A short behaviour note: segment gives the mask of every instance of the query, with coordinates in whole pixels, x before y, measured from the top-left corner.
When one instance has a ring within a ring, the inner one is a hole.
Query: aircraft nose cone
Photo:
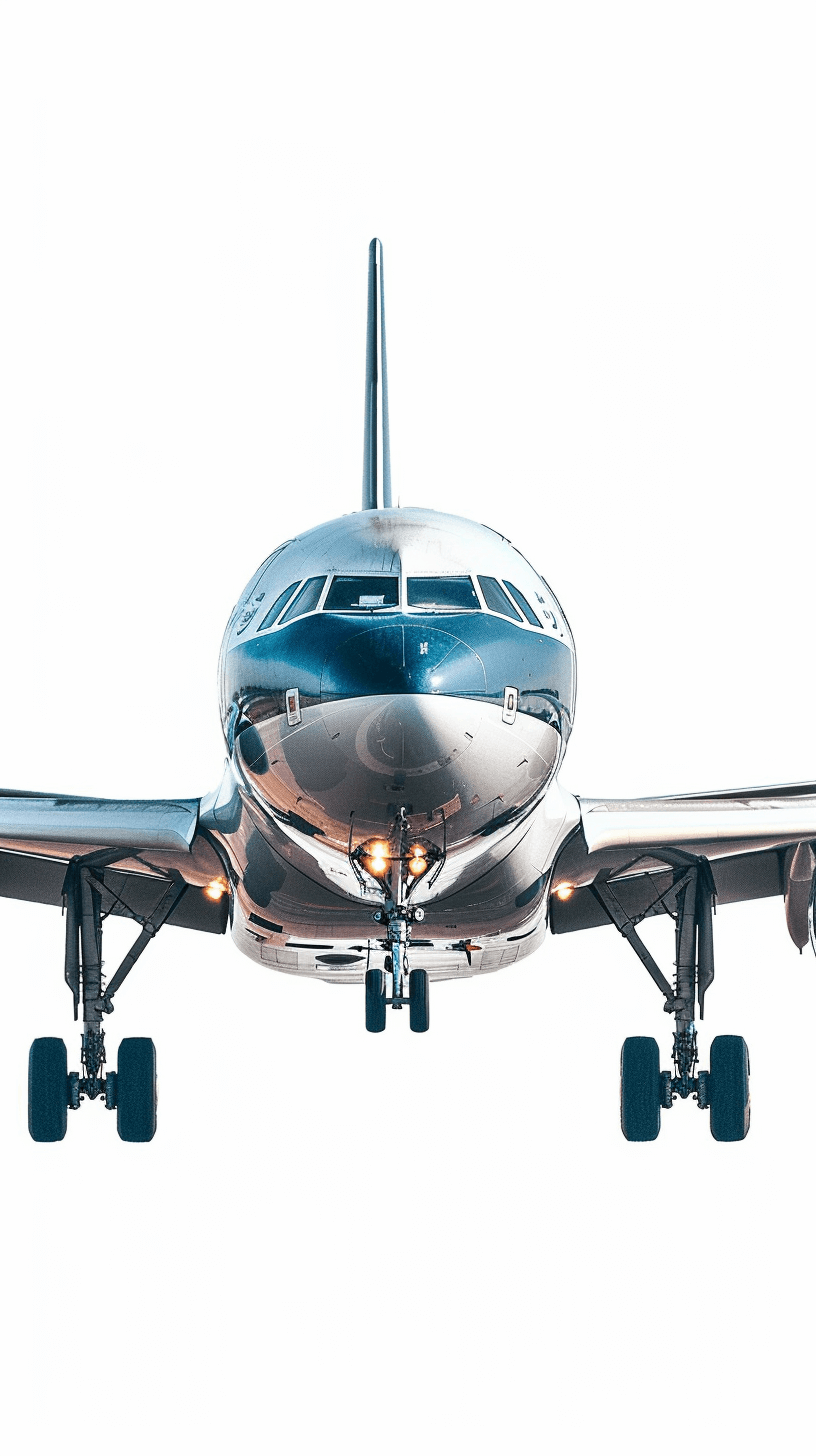
[[[444,704],[431,702],[422,697],[402,696],[375,700],[358,723],[354,736],[354,753],[358,762],[379,775],[386,773],[399,785],[438,774],[440,770],[447,769],[471,748],[480,726],[482,715],[481,705],[472,700],[446,700]],[[425,809],[425,786],[416,784],[415,790]],[[434,792],[428,785],[431,798]]]
[[[339,693],[335,699],[303,707],[301,721],[290,726],[282,713],[273,715],[244,730],[236,741],[241,767],[282,821],[345,854],[352,828],[355,841],[387,833],[400,806],[409,814],[413,832],[428,832],[444,823],[448,849],[503,823],[545,783],[556,763],[560,739],[554,727],[520,713],[512,725],[502,721],[501,704],[487,703],[463,693],[457,696],[414,691],[354,696]]]
[[[346,697],[360,697],[384,694],[485,694],[487,685],[483,664],[478,654],[455,635],[422,622],[414,624],[384,624],[354,632],[326,657],[321,678],[321,700],[327,702]]]

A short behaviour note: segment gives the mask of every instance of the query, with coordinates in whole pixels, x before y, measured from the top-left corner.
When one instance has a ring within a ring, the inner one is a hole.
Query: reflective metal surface
[[[149,800],[118,800],[30,795],[14,796],[0,793],[0,841],[23,841],[27,839],[64,844],[82,845],[93,844],[129,848],[189,852],[195,833],[198,814],[198,800],[161,801]]]
[[[288,972],[342,982],[362,980],[367,964],[380,965],[386,946],[371,916],[382,900],[376,893],[362,894],[346,859],[316,839],[299,835],[263,810],[254,798],[238,788],[231,774],[220,804],[201,817],[205,827],[228,821],[233,827],[224,834],[235,876],[233,935],[240,950],[257,960]],[[413,962],[426,968],[433,979],[467,976],[499,968],[532,951],[545,933],[549,869],[558,848],[578,820],[577,802],[554,784],[531,814],[482,843],[470,858],[464,855],[459,868],[448,865],[435,893],[425,901],[422,925],[412,943]]]
[[[369,836],[385,833],[399,808],[404,807],[417,832],[424,828],[438,838],[445,832],[448,851],[475,836],[483,836],[531,801],[547,783],[557,760],[561,739],[553,726],[519,714],[512,725],[503,722],[500,707],[467,699],[387,693],[303,708],[301,722],[291,728],[284,715],[262,718],[236,736],[237,767],[256,793],[258,803],[275,811],[279,823],[288,824],[305,835],[318,836],[345,857],[351,845]]]
[[[654,846],[663,843],[698,847],[700,854],[708,843],[731,842],[734,852],[744,846],[791,842],[813,837],[816,832],[816,799],[802,800],[759,798],[742,800],[676,799],[616,801],[581,800],[582,825],[589,852],[620,846]]]
[[[529,848],[566,821],[558,789],[548,792],[571,729],[575,695],[574,647],[566,620],[550,589],[513,545],[490,528],[432,511],[370,509],[314,528],[278,550],[253,577],[231,618],[222,647],[220,685],[222,719],[231,765],[227,781],[202,816],[232,859],[236,882],[234,935],[246,953],[297,973],[358,980],[378,944],[371,931],[379,891],[356,877],[348,854],[372,836],[388,836],[398,811],[442,858],[436,874],[414,888],[427,916],[421,947],[433,975],[472,974],[530,950],[543,930],[548,859],[532,864]],[[560,806],[555,816],[543,807],[547,800]],[[476,934],[491,943],[476,947]]]

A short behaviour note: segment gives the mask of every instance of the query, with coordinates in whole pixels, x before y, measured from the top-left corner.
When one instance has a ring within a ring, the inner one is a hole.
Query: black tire
[[[651,1141],[657,1139],[661,1123],[660,1107],[661,1097],[659,1050],[656,1040],[650,1037],[629,1037],[624,1042],[621,1055],[621,1126],[625,1138],[630,1141]]]
[[[30,1047],[28,1091],[28,1123],[30,1135],[35,1142],[48,1143],[63,1140],[67,1129],[68,1091],[67,1048],[62,1038],[37,1038]]]
[[[427,971],[423,969],[417,969],[409,971],[409,1018],[411,1031],[421,1033],[429,1030],[429,980]]]
[[[715,1140],[725,1142],[742,1141],[748,1133],[750,1122],[749,1065],[747,1045],[742,1037],[731,1035],[722,1035],[714,1038],[711,1045],[708,1095],[710,1108],[710,1130]]]
[[[365,1022],[367,1031],[377,1033],[384,1031],[386,1026],[386,977],[384,971],[368,969],[366,973],[365,984]]]
[[[148,1037],[125,1038],[120,1044],[116,1080],[117,1131],[122,1140],[130,1142],[148,1142],[154,1137],[157,1124],[156,1055],[154,1042]]]

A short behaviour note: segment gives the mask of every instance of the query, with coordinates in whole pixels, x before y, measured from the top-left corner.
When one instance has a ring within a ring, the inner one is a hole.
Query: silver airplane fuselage
[[[395,824],[422,843],[435,868],[411,885],[411,899],[423,917],[413,942],[417,959],[435,979],[494,970],[535,949],[545,930],[549,875],[557,850],[578,819],[577,803],[557,785],[556,774],[568,740],[575,702],[575,651],[567,620],[548,585],[510,542],[487,527],[433,510],[369,508],[314,528],[279,547],[254,574],[232,614],[222,644],[219,672],[221,718],[229,755],[221,788],[202,804],[202,823],[220,843],[233,869],[233,935],[240,949],[263,964],[332,981],[359,981],[383,946],[372,918],[390,893],[360,858],[361,846],[378,841],[395,852]]]

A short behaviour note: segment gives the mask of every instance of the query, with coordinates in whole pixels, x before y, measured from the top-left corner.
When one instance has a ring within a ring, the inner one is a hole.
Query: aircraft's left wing
[[[550,926],[555,934],[611,923],[598,888],[607,883],[624,916],[634,920],[675,910],[672,888],[685,864],[704,860],[710,868],[717,902],[726,903],[778,895],[784,896],[788,931],[800,950],[808,941],[809,904],[816,863],[816,783],[807,783],[676,797],[635,800],[580,800],[581,822],[556,859],[551,885]]]
[[[148,917],[167,892],[168,882],[178,875],[188,886],[167,919],[169,924],[220,934],[226,929],[229,898],[225,893],[216,899],[206,891],[216,883],[226,883],[224,866],[213,841],[199,825],[199,800],[110,800],[0,790],[0,896],[55,905],[62,905],[64,884],[71,861],[81,860],[93,865],[101,892],[103,913]]]

